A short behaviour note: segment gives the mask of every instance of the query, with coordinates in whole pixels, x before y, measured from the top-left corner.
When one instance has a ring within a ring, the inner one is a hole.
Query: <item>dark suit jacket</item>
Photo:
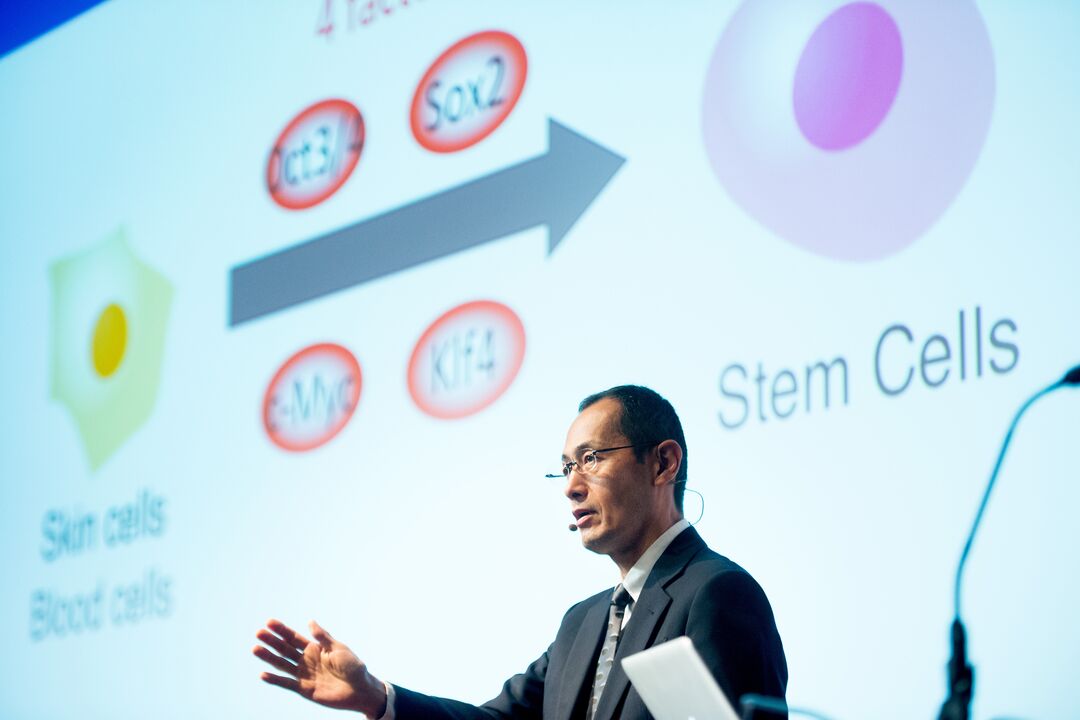
[[[679,534],[653,567],[620,640],[615,662],[595,715],[595,720],[643,720],[651,718],[638,694],[630,685],[619,661],[624,657],[683,635],[689,636],[723,690],[737,708],[739,697],[748,692],[784,698],[787,681],[786,661],[772,612],[762,589],[746,571],[728,559],[710,550],[692,527]],[[523,672],[507,681],[499,696],[479,707],[453,700],[429,696],[396,686],[395,716],[400,720],[486,720],[494,718],[578,720],[584,713],[602,643],[612,591],[608,589],[569,608],[553,644]]]

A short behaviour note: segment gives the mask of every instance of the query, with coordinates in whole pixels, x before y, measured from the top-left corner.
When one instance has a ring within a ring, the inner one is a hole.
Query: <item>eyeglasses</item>
[[[657,442],[642,443],[599,449],[587,449],[582,452],[579,460],[572,460],[563,463],[561,475],[549,473],[545,475],[546,478],[557,479],[561,477],[568,478],[575,467],[582,473],[590,474],[595,471],[599,461],[599,454],[633,448],[646,448],[656,446]]]

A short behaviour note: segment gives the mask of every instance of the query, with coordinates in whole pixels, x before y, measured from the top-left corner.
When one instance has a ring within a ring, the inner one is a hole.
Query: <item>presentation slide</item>
[[[790,669],[787,702],[839,720],[935,718],[944,698],[957,562],[1010,422],[1021,405],[1080,361],[1080,5],[1054,0],[618,0],[497,2],[493,0],[105,0],[6,50],[0,61],[0,324],[7,414],[2,437],[0,618],[10,645],[0,659],[2,718],[332,718],[335,712],[260,681],[255,633],[272,617],[304,630],[312,618],[353,649],[382,681],[480,704],[548,648],[569,606],[620,581],[612,560],[583,548],[560,469],[565,435],[584,396],[620,384],[644,384],[672,401],[687,432],[686,516],[711,547],[749,570],[770,599]],[[974,717],[1064,719],[1080,716],[1080,563],[1080,389],[1061,388],[1034,402],[1018,424],[968,561],[961,602],[975,674]]]

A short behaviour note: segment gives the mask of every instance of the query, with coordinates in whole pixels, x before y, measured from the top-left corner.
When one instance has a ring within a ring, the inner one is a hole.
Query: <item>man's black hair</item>
[[[638,461],[642,462],[653,446],[665,440],[675,440],[682,448],[683,456],[673,489],[676,508],[681,513],[683,509],[683,499],[687,477],[687,448],[681,423],[671,403],[650,388],[634,385],[621,385],[590,395],[579,404],[579,413],[599,401],[608,398],[616,399],[621,406],[620,430],[635,447],[634,451]]]

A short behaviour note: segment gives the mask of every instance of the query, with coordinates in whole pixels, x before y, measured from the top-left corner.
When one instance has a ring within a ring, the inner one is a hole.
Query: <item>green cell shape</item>
[[[122,228],[97,245],[54,262],[50,268],[52,304],[50,369],[52,397],[65,405],[74,418],[91,467],[95,471],[149,418],[156,400],[161,374],[166,328],[174,289],[167,279],[133,255]]]

